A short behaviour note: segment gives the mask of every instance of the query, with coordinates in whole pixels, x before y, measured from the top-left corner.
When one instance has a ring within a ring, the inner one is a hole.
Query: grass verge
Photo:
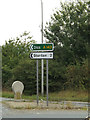
[[[88,102],[88,92],[86,91],[74,91],[66,90],[68,91],[63,91],[56,93],[51,93],[50,92],[49,97],[50,102],[53,98],[53,101],[64,101],[62,100],[67,101],[77,101]]]
[[[49,101],[59,101],[57,102],[62,101],[78,101],[87,102],[88,100],[88,92],[86,91],[74,91],[66,90],[68,91],[63,91],[56,93],[49,93]],[[14,98],[14,93],[10,91],[2,91],[2,97],[10,98]],[[28,95],[22,95],[22,99],[26,99],[31,101],[36,100],[36,95],[28,96],[30,95],[26,96]],[[46,100],[46,95],[42,97],[43,96],[39,95],[39,100]]]
[[[60,102],[56,104],[50,103],[49,102],[49,106],[46,106],[46,103],[42,102],[39,102],[38,107],[36,102],[23,102],[9,101],[2,101],[2,103],[7,105],[9,108],[16,109],[38,109],[42,110],[40,109],[45,110],[43,109],[47,110],[45,109],[51,110],[49,109],[54,110],[62,110],[60,109],[67,110],[87,110],[87,107],[83,107],[75,106],[70,102],[69,102],[66,104],[61,104]]]

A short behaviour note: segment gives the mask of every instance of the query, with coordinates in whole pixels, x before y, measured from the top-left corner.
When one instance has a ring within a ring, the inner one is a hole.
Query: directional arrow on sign
[[[33,44],[30,45],[30,50],[33,50]]]
[[[33,58],[33,54],[31,52],[30,57],[31,58]]]

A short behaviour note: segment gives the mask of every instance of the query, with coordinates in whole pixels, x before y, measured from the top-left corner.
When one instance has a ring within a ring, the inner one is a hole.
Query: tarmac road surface
[[[88,117],[88,111],[84,110],[47,110],[49,109],[45,110],[34,110],[36,109],[28,110],[21,110],[8,108],[6,105],[2,105],[2,118],[86,118],[87,115]]]
[[[49,109],[45,110],[41,110],[33,109],[24,110],[16,109],[12,109],[7,106],[4,104],[2,104],[2,106],[0,102],[0,115],[1,117],[1,111],[2,113],[2,118],[86,118],[88,115],[88,110],[79,110],[81,109],[73,110],[62,110],[64,109],[60,110],[47,110]],[[1,102],[1,98],[0,100]]]

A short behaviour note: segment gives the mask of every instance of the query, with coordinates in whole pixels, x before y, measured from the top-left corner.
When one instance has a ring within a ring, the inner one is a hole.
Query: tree
[[[29,57],[30,48],[30,44],[33,42],[35,42],[30,35],[30,33],[25,31],[22,35],[19,36],[21,37],[16,37],[16,39],[9,39],[9,41],[6,41],[5,45],[2,46],[2,80],[3,78],[2,83],[3,87],[10,87],[6,84],[9,84],[9,81],[12,77],[12,69],[14,69],[22,59]]]
[[[25,88],[24,89],[24,93],[27,94],[31,95],[36,93],[36,64],[34,60],[32,60],[34,61],[30,60],[29,56],[28,58],[24,58],[20,61],[19,61],[18,65],[14,68],[13,68],[12,72],[13,76],[11,80],[10,78],[10,85],[12,85],[13,81],[19,80],[19,81],[23,82]]]
[[[66,55],[68,59],[70,54],[71,58],[70,62],[75,63],[78,61],[82,62],[83,58],[87,58],[88,39],[89,30],[88,28],[89,24],[88,20],[89,16],[88,11],[89,13],[89,4],[90,2],[87,2],[78,0],[77,2],[61,3],[61,9],[57,10],[53,15],[51,18],[51,21],[48,23],[47,24],[45,30],[45,37],[50,41],[48,42],[53,42],[57,50],[57,46],[61,47],[62,49],[63,54],[67,53]]]
[[[51,17],[51,18],[50,22],[47,23],[44,32],[44,36],[47,38],[48,42],[53,42],[55,46],[54,55],[54,59],[51,63],[51,60],[49,65],[50,69],[49,76],[50,80],[49,81],[50,87],[56,89],[56,91],[59,90],[65,89],[70,87],[75,89],[78,88],[82,88],[86,89],[88,84],[87,73],[85,73],[85,69],[87,72],[87,65],[83,63],[87,58],[88,50],[88,41],[89,29],[88,29],[90,25],[88,20],[89,16],[88,11],[89,13],[89,6],[90,2],[88,2],[77,0],[78,1],[74,2],[61,3],[60,9],[56,10]]]
[[[66,70],[66,75],[65,73],[67,80],[65,83],[65,88],[76,90],[82,89],[80,90],[87,89],[88,91],[88,60],[84,60],[83,66],[82,64],[81,66],[78,62],[76,65],[69,65]]]

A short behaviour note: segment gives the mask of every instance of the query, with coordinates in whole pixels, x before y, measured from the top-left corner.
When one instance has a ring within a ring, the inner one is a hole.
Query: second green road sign
[[[31,44],[30,46],[30,50],[33,51],[53,51],[54,49],[54,44],[52,43],[43,44],[45,43],[41,44]]]

